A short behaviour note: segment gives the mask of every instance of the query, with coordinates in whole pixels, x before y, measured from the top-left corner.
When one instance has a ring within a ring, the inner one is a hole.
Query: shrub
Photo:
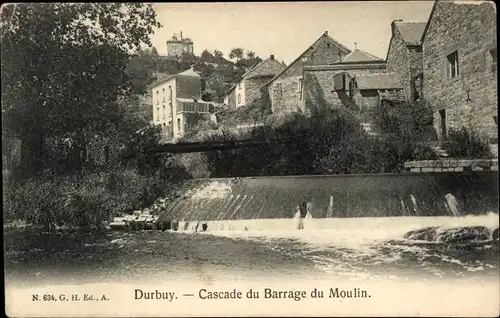
[[[448,139],[446,143],[444,143],[444,148],[447,152],[450,157],[457,158],[491,158],[491,150],[489,144],[485,138],[475,132],[462,127],[460,130],[456,130],[452,129],[449,130]]]

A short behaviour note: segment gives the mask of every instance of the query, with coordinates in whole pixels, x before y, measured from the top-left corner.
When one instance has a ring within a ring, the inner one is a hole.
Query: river
[[[48,235],[33,231],[14,229],[4,230],[6,285],[37,286],[48,284],[65,284],[105,282],[142,283],[175,280],[227,281],[256,278],[265,279],[295,277],[340,277],[352,280],[362,280],[375,277],[394,280],[435,280],[450,279],[468,281],[485,281],[498,280],[499,260],[499,245],[494,243],[478,246],[438,246],[401,244],[390,240],[401,239],[405,232],[431,225],[452,227],[471,225],[481,225],[497,229],[499,221],[497,212],[476,216],[448,217],[403,217],[320,219],[306,221],[304,230],[284,229],[268,229],[254,230],[241,228],[229,231],[209,231],[203,233],[162,231],[119,232],[114,231],[101,234],[69,233]]]

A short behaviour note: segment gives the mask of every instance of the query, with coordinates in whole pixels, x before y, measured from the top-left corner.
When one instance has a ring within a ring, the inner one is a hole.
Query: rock
[[[437,235],[437,231],[438,227],[434,226],[435,227],[427,227],[416,230],[410,231],[404,234],[403,238],[410,240],[436,241]]]
[[[499,239],[499,228],[496,228],[492,233],[492,238],[494,241],[498,241]]]
[[[453,242],[476,241],[482,241],[490,239],[490,230],[483,226],[469,226],[471,227],[466,227],[446,229],[440,232],[436,240],[438,242],[442,242],[449,243]]]

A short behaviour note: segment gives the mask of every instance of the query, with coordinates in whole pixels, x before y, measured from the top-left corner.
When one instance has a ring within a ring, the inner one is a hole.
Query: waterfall
[[[445,196],[445,198],[447,205],[454,216],[460,216],[459,208],[457,199],[451,193],[447,193]]]
[[[159,216],[159,221],[169,222],[179,220],[178,231],[195,231],[197,222],[207,222],[207,231],[239,231],[274,230],[321,229],[336,226],[338,218],[373,217],[393,217],[402,216],[411,217],[442,216],[476,214],[480,211],[498,211],[498,174],[484,174],[471,175],[451,174],[440,175],[411,173],[407,174],[344,175],[322,176],[256,177],[243,178],[237,184],[231,183],[232,179],[193,180],[190,191],[170,203]],[[303,219],[299,218],[301,208]]]

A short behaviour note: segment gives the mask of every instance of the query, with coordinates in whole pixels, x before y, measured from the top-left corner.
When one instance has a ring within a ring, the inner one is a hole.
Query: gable
[[[296,73],[289,70],[298,70],[298,68],[302,66],[302,58],[310,58],[310,54],[316,52],[320,53],[321,49],[330,49],[334,47],[339,51],[344,53],[346,55],[352,51],[346,47],[329,36],[327,31],[325,32],[310,46],[291,63],[283,70],[262,87],[266,87],[284,74],[287,75],[287,73]],[[330,46],[329,48],[328,43]]]
[[[261,62],[251,70],[251,71],[244,75],[244,79],[249,79],[257,77],[274,77],[284,69],[285,69],[285,66],[279,62],[273,59],[268,59],[266,60]]]
[[[421,39],[424,32],[426,26],[426,22],[395,22],[395,25],[399,32],[402,38],[406,45],[421,45]]]

